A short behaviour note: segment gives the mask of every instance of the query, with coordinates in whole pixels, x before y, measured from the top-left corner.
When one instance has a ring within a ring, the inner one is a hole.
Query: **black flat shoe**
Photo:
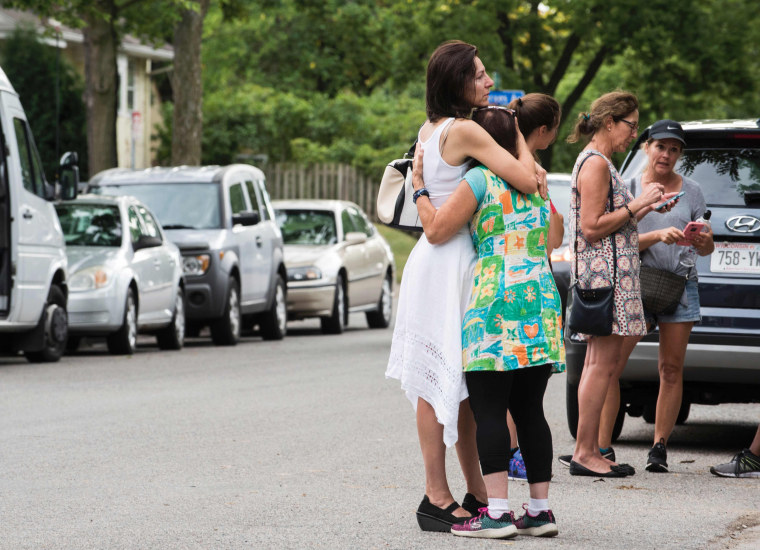
[[[417,520],[422,531],[446,532],[450,532],[451,526],[456,523],[461,523],[472,518],[466,517],[458,517],[453,515],[453,511],[461,506],[455,501],[445,509],[440,508],[430,503],[429,498],[425,495],[416,512]]]
[[[474,517],[479,515],[479,508],[487,508],[487,503],[479,502],[474,495],[467,492],[462,502],[461,507],[470,513]]]
[[[617,478],[626,477],[633,474],[630,471],[634,469],[627,465],[619,465],[611,466],[610,472],[595,472],[574,461],[571,461],[569,469],[570,475],[606,478]]]

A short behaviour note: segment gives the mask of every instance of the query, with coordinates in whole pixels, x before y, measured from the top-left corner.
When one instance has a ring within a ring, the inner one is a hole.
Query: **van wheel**
[[[175,304],[173,317],[169,325],[159,331],[156,335],[158,347],[163,350],[180,350],[183,346],[185,334],[185,321],[184,292],[182,287],[178,286],[175,298]]]
[[[122,326],[115,332],[107,336],[106,341],[109,352],[116,355],[133,355],[136,349],[138,309],[134,294],[134,290],[130,287],[127,292],[125,303],[124,318]]]
[[[391,273],[386,275],[381,288],[381,294],[378,303],[377,310],[365,313],[367,321],[370,328],[386,328],[390,325],[392,314],[392,284]]]
[[[226,345],[233,346],[237,344],[240,338],[241,324],[240,296],[239,285],[237,281],[234,277],[230,277],[228,283],[228,291],[223,314],[220,318],[213,321],[210,325],[212,341],[216,345]]]
[[[44,324],[44,342],[42,350],[25,352],[25,356],[29,362],[35,363],[46,362],[58,362],[66,349],[68,334],[68,320],[65,295],[59,287],[54,285],[50,289],[44,312],[40,322]]]
[[[341,334],[345,329],[347,318],[347,300],[342,276],[338,275],[336,281],[333,308],[330,317],[320,317],[321,331],[326,334]]]
[[[260,323],[261,336],[265,340],[279,340],[283,339],[287,332],[287,314],[286,291],[285,283],[280,275],[277,275],[275,294],[272,308],[262,316]]]

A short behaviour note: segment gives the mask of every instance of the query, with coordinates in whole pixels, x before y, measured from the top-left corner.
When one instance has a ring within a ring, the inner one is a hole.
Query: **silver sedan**
[[[392,310],[392,295],[395,265],[391,248],[357,204],[345,201],[323,200],[288,200],[273,202],[277,220],[282,232],[288,280],[287,307],[289,320],[320,316],[322,332],[340,334],[348,324],[348,312],[364,312],[370,328],[385,328],[390,325]]]
[[[138,331],[155,334],[160,349],[181,349],[184,343],[185,321],[185,306],[181,256],[177,247],[166,239],[156,219],[144,205],[132,197],[114,197],[83,195],[74,200],[58,203],[56,207],[66,240],[69,274],[68,312],[69,316],[69,350],[75,350],[82,336],[105,336],[109,351],[114,354],[132,354],[135,350]]]

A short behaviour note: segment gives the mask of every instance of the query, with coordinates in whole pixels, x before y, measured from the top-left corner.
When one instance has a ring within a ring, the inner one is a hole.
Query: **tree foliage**
[[[57,176],[59,157],[66,151],[81,151],[81,144],[86,143],[85,120],[85,108],[82,100],[83,86],[82,80],[69,63],[59,56],[56,50],[40,42],[34,29],[20,27],[0,44],[0,63],[20,97],[29,121],[48,181],[53,182]],[[80,156],[80,173],[87,174],[88,168],[86,156]],[[59,105],[57,121],[55,104],[58,100]],[[56,77],[59,94],[56,100]],[[56,145],[56,131],[60,141]]]
[[[619,0],[472,0],[305,1],[285,0],[250,5],[244,17],[226,17],[218,7],[209,12],[204,40],[205,126],[212,136],[203,135],[210,148],[203,160],[263,153],[271,160],[330,160],[353,163],[379,174],[384,164],[407,149],[424,119],[424,74],[428,56],[438,44],[453,37],[476,44],[488,71],[500,73],[503,88],[553,94],[563,107],[563,126],[552,154],[543,157],[546,165],[555,170],[569,170],[580,146],[563,143],[579,112],[587,109],[594,98],[615,88],[629,89],[640,97],[642,124],[667,116],[679,119],[724,116],[755,116],[760,109],[758,58],[758,13],[752,0],[696,0],[690,2]]]

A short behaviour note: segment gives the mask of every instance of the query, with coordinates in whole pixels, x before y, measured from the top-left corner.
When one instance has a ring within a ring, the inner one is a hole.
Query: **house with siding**
[[[116,123],[118,167],[141,169],[154,165],[153,144],[151,140],[155,124],[161,124],[160,98],[152,77],[156,74],[154,65],[161,62],[171,62],[175,54],[170,46],[154,47],[143,43],[134,37],[128,35],[123,38],[117,53],[117,66],[119,77],[117,124]],[[52,48],[59,48],[62,55],[84,79],[85,66],[84,39],[81,30],[67,27],[50,18],[41,18],[30,12],[0,8],[0,40],[7,39],[19,25],[35,28],[41,40]]]

